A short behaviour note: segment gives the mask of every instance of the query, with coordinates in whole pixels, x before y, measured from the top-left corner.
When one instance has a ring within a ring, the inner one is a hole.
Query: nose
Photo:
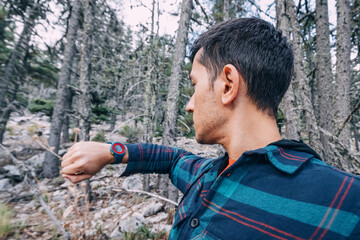
[[[192,96],[188,103],[186,107],[186,111],[190,113],[193,113],[194,109],[194,96]]]

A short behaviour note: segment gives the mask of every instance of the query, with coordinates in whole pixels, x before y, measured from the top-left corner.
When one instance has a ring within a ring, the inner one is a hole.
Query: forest
[[[130,0],[1,0],[0,5],[0,234],[0,239],[167,239],[176,206],[182,195],[171,185],[166,175],[151,174],[119,178],[124,166],[108,166],[92,179],[82,184],[74,185],[59,176],[61,158],[74,143],[82,140],[103,142],[120,141],[128,143],[147,142],[180,147],[206,157],[217,157],[225,152],[221,146],[200,145],[195,142],[192,114],[186,112],[185,107],[193,92],[189,74],[191,67],[189,56],[191,44],[204,31],[217,23],[235,18],[256,16],[265,19],[281,30],[293,47],[295,62],[292,82],[278,110],[277,123],[283,138],[301,140],[316,150],[326,163],[353,174],[360,175],[360,0],[278,0],[274,1],[252,0]],[[135,23],[126,17],[133,9],[141,10],[146,20]],[[167,24],[163,19],[172,19]]]

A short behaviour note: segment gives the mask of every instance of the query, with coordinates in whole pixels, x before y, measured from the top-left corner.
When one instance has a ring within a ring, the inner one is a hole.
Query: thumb
[[[73,183],[77,183],[86,179],[92,178],[90,177],[93,175],[86,174],[76,175],[62,174],[62,177],[67,179],[71,181]]]

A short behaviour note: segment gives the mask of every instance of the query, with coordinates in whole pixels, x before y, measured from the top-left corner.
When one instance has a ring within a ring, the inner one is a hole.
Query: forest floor
[[[51,211],[67,232],[71,234],[71,239],[167,239],[172,223],[175,210],[175,205],[143,193],[133,192],[142,190],[143,176],[139,174],[124,178],[120,178],[121,173],[125,170],[126,165],[108,165],[91,179],[92,201],[88,204],[84,183],[75,185],[60,177],[53,179],[41,178],[41,168],[44,155],[44,150],[34,140],[32,136],[41,130],[43,141],[46,141],[50,127],[50,118],[41,114],[26,114],[22,116],[13,115],[8,123],[3,145],[18,159],[34,169],[38,176],[36,181],[45,203],[50,207]],[[62,239],[62,234],[46,212],[44,207],[36,197],[34,190],[25,182],[23,174],[6,153],[2,152],[0,156],[0,201],[5,204],[0,205],[0,239]],[[219,148],[215,146],[200,145],[193,139],[179,138],[176,146],[206,157],[216,157],[219,152]],[[126,138],[118,133],[111,133],[107,130],[109,126],[105,124],[93,126],[93,136],[100,132],[104,133],[106,141],[126,141]],[[158,195],[157,174],[150,174],[150,184],[151,192]],[[73,143],[63,144],[60,153],[64,154]],[[158,137],[157,142],[161,141]],[[118,126],[122,126],[120,122]]]

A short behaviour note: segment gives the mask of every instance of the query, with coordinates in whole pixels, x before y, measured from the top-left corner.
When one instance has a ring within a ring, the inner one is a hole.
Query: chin
[[[196,134],[195,138],[198,143],[201,144],[215,144],[218,143],[214,140],[207,138],[206,137],[206,136],[198,134]]]

